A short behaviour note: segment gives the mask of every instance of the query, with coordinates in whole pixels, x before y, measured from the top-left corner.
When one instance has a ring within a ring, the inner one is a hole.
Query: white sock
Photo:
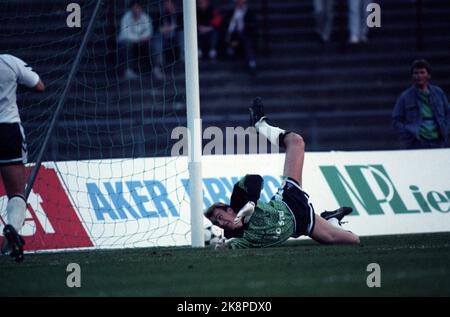
[[[17,232],[19,232],[23,226],[25,218],[26,210],[26,203],[23,197],[19,196],[13,196],[12,198],[8,200],[7,207],[8,224],[10,224],[15,228]]]
[[[329,218],[327,221],[334,226],[340,229],[343,229],[340,224],[338,219],[333,217],[334,218]]]
[[[265,136],[271,143],[280,147],[279,140],[280,135],[285,133],[286,131],[277,127],[270,126],[265,120],[261,120],[255,124],[255,128],[256,128],[258,132]]]
[[[328,219],[327,221],[335,227],[343,231],[348,232],[352,232],[352,231],[344,229],[340,223],[338,219],[333,217],[333,218]]]

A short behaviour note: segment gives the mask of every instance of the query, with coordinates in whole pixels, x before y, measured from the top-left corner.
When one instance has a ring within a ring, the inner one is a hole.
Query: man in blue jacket
[[[414,85],[403,92],[398,99],[394,108],[392,116],[394,129],[398,132],[407,149],[440,148],[446,147],[450,128],[450,108],[448,100],[444,92],[440,87],[429,84],[431,77],[431,68],[429,63],[425,60],[417,60],[412,63],[411,70]]]

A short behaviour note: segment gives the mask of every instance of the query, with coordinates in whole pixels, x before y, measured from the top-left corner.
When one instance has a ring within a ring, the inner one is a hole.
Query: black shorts
[[[288,178],[283,183],[277,195],[281,195],[281,199],[289,209],[292,214],[293,214],[295,223],[295,232],[292,237],[296,238],[302,235],[310,236],[314,229],[315,220],[315,216],[314,209],[312,205],[309,201],[309,195],[303,191],[299,185],[295,180]]]
[[[27,149],[25,139],[24,131],[20,123],[0,123],[0,166],[4,166],[18,164],[25,164],[27,161]]]

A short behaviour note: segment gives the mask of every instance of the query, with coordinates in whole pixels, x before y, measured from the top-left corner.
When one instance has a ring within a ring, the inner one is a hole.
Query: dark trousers
[[[202,52],[206,54],[210,51],[213,50],[217,50],[218,35],[216,30],[213,29],[212,31],[206,33],[200,34],[199,32],[198,37],[198,45]]]
[[[139,74],[150,71],[151,69],[150,42],[146,41],[135,43],[123,43],[120,50],[122,56],[119,61],[120,65],[124,65],[123,70],[127,69],[127,68],[132,70]]]
[[[227,43],[229,50],[233,56],[236,52],[237,51],[242,50],[242,51],[247,62],[255,61],[255,52],[253,46],[252,39],[245,33],[234,32],[229,38]]]
[[[446,141],[441,138],[440,138],[436,140],[427,140],[423,139],[419,140],[416,139],[410,142],[407,147],[409,149],[424,149],[441,148],[445,148],[446,146]]]

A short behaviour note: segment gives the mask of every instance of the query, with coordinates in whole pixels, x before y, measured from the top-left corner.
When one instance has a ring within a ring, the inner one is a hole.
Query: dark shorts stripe
[[[0,166],[10,165],[17,164],[23,164],[27,162],[27,147],[26,145],[24,131],[20,123],[0,123],[0,135],[2,136],[0,139]]]
[[[293,237],[298,237],[302,235],[311,235],[313,231],[314,227],[315,216],[314,209],[312,205],[309,201],[309,195],[303,191],[295,180],[288,178],[284,183],[281,189],[282,193],[282,201],[288,206],[294,217],[295,221],[296,228]]]

